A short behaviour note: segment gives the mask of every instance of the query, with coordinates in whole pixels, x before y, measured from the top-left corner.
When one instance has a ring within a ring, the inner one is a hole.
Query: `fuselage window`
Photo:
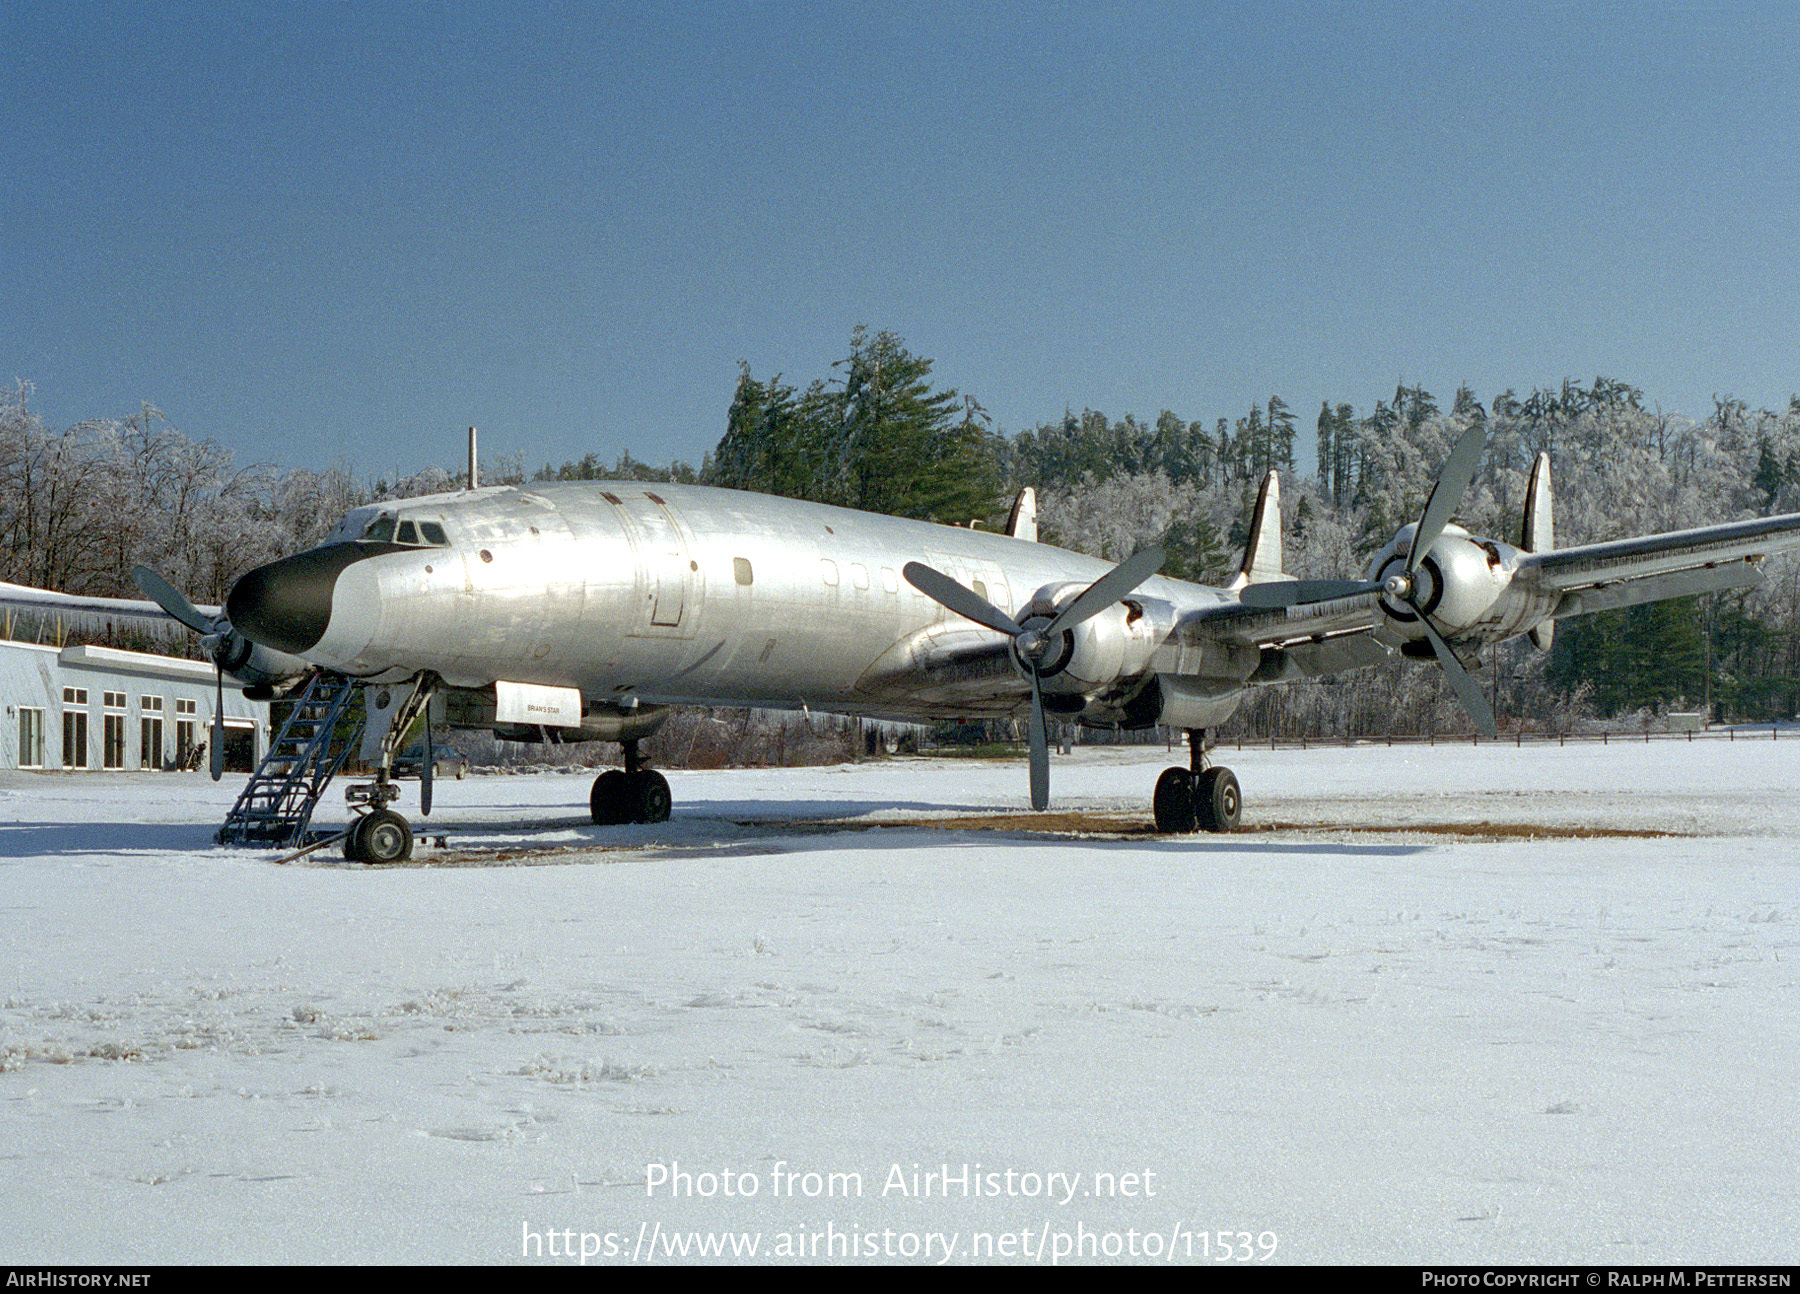
[[[737,584],[747,586],[753,583],[753,572],[752,565],[749,559],[742,557],[734,557],[733,562],[734,576]]]
[[[449,542],[442,526],[435,522],[425,521],[418,524],[424,540],[427,544],[437,546],[448,546]]]
[[[404,544],[415,545],[419,542],[417,525],[411,521],[404,521],[399,523],[395,541]]]

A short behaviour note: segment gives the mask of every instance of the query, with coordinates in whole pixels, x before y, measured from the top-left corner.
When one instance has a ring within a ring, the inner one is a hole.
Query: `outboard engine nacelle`
[[[276,690],[306,673],[312,667],[304,659],[251,642],[242,634],[227,627],[222,632],[203,636],[203,645],[221,671],[240,684],[257,699],[268,699]]]

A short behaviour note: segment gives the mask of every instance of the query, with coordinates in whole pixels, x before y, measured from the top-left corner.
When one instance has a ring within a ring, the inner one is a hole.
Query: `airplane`
[[[1451,450],[1420,515],[1374,555],[1363,580],[1296,580],[1283,572],[1278,477],[1264,477],[1237,575],[1219,589],[1156,574],[1165,557],[1154,545],[1116,565],[1036,541],[1032,494],[1022,491],[1004,534],[725,489],[619,480],[471,488],[354,508],[318,546],[250,570],[215,613],[201,610],[142,567],[139,586],[170,615],[204,634],[221,671],[267,694],[310,668],[347,676],[402,698],[381,708],[374,784],[355,794],[345,856],[373,864],[409,858],[412,826],[394,810],[393,758],[434,695],[446,697],[450,722],[517,740],[620,742],[624,767],[597,776],[588,801],[595,823],[659,822],[671,813],[669,783],[642,759],[638,747],[678,705],[790,708],[911,721],[1027,716],[1030,804],[1049,805],[1049,718],[1133,729],[1163,724],[1186,733],[1189,763],[1162,771],[1151,797],[1158,832],[1231,831],[1241,825],[1242,795],[1235,773],[1210,761],[1209,738],[1252,688],[1365,667],[1400,653],[1436,661],[1480,732],[1495,734],[1494,714],[1464,660],[1485,645],[1527,633],[1543,649],[1561,617],[1755,584],[1764,558],[1800,546],[1800,513],[1557,550],[1548,455],[1535,462],[1516,544],[1474,535],[1450,519],[1479,466],[1485,436],[1473,426]]]

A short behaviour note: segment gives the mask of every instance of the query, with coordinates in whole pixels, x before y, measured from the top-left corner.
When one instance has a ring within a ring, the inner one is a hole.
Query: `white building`
[[[216,693],[213,666],[202,662],[82,645],[56,647],[0,640],[0,697],[6,712],[0,730],[0,767],[11,769],[78,770],[167,770],[194,765],[196,751],[210,741]],[[226,768],[250,772],[268,744],[268,704],[249,701],[228,681],[224,693]]]

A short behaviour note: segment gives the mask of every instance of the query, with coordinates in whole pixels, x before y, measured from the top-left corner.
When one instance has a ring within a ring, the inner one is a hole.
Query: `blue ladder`
[[[306,845],[311,817],[326,788],[359,743],[364,721],[361,711],[349,712],[359,681],[336,673],[316,670],[292,702],[287,718],[215,838],[221,845]]]

